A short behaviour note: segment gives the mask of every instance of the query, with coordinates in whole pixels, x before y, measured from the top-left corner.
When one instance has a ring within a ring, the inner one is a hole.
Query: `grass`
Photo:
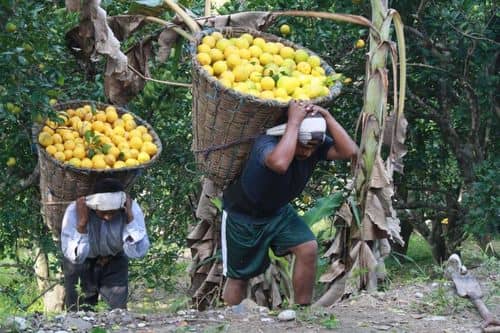
[[[385,261],[390,280],[399,282],[415,280],[428,280],[431,276],[435,275],[440,268],[436,265],[433,259],[431,250],[426,240],[419,233],[413,233],[409,241],[408,250],[406,255],[397,254],[393,252]]]
[[[43,303],[42,299],[37,300],[36,302],[27,309],[24,308],[33,301],[37,296],[37,286],[32,276],[20,273],[14,266],[16,262],[9,260],[2,260],[0,263],[0,325],[4,322],[6,318],[13,316],[21,316],[25,314],[43,310]]]

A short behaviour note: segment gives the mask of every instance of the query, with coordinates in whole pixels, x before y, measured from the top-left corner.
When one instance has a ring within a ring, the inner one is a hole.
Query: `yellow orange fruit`
[[[145,163],[149,161],[150,161],[150,157],[148,153],[144,152],[140,152],[138,155],[137,159],[139,163]]]
[[[202,66],[205,65],[210,65],[211,63],[211,58],[209,54],[207,53],[198,53],[196,57],[198,61]]]
[[[210,36],[204,36],[202,39],[202,43],[205,44],[211,48],[215,47],[216,43],[216,39],[214,37]]]
[[[134,137],[129,141],[129,145],[132,149],[133,148],[140,150],[141,147],[143,142],[142,143],[142,139],[138,137]]]
[[[144,142],[143,146],[141,150],[142,151],[146,152],[148,155],[153,156],[157,153],[158,149],[158,148],[155,143],[149,142]]]
[[[125,162],[121,161],[116,161],[113,166],[113,168],[117,169],[126,167],[127,165],[126,166]]]
[[[53,140],[52,135],[44,131],[40,133],[38,137],[39,142],[42,146],[46,147],[52,144],[53,142]]]
[[[85,158],[81,160],[81,165],[79,165],[83,168],[92,168],[93,166],[93,165],[92,161],[88,158]]]
[[[66,157],[64,153],[65,152],[59,151],[58,151],[53,155],[56,160],[63,162],[65,161]]]
[[[280,26],[280,30],[279,28],[281,34],[285,36],[290,34],[291,30],[290,26],[286,24],[284,24]]]

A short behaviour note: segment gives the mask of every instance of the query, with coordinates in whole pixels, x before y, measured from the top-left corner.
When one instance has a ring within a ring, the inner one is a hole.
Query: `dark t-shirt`
[[[328,149],[333,145],[332,139],[328,136],[324,143],[307,159],[303,160],[293,159],[287,171],[283,174],[279,174],[268,168],[265,164],[266,157],[275,147],[278,143],[280,138],[273,136],[263,135],[256,139],[249,157],[239,180],[235,183],[229,186],[224,193],[224,209],[231,211],[240,212],[257,217],[270,216],[277,214],[286,205],[303,191],[318,161],[326,159]]]

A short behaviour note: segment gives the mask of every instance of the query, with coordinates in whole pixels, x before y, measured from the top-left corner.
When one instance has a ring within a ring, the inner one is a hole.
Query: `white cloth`
[[[123,208],[125,204],[126,200],[126,193],[122,191],[118,192],[99,193],[86,196],[86,206],[94,210],[106,211],[111,210],[115,210]]]
[[[302,144],[307,145],[311,141],[317,141],[321,144],[324,140],[326,135],[326,123],[325,119],[321,116],[317,117],[308,117],[303,120],[300,126],[299,131],[298,139]],[[285,133],[286,127],[286,123],[274,127],[267,130],[266,133],[268,135],[277,136],[281,136]]]

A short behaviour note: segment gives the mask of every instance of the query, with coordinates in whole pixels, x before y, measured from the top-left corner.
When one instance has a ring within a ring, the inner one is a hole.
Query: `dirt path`
[[[339,332],[346,333],[369,332],[419,332],[432,333],[481,332],[480,325],[481,319],[469,301],[456,296],[453,286],[449,281],[441,281],[414,282],[402,285],[392,284],[387,292],[363,293],[352,296],[330,309],[316,308],[297,310],[295,319],[287,322],[277,320],[278,312],[269,311],[249,301],[237,308],[226,307],[202,312],[183,308],[172,313],[171,305],[186,296],[182,295],[184,287],[180,285],[173,299],[157,298],[155,307],[148,306],[140,308],[139,303],[144,301],[144,290],[130,303],[131,311],[118,310],[97,312],[82,312],[52,316],[37,315],[27,318],[17,318],[18,331],[49,333],[90,332],[94,333],[117,332],[241,332],[245,333],[261,332],[265,333],[278,332],[296,333],[301,332]],[[500,274],[498,260],[492,265],[483,266],[473,272],[478,279],[485,295],[484,299],[491,312],[500,319]],[[9,331],[0,327],[0,332]],[[152,298],[156,293],[150,291]]]

